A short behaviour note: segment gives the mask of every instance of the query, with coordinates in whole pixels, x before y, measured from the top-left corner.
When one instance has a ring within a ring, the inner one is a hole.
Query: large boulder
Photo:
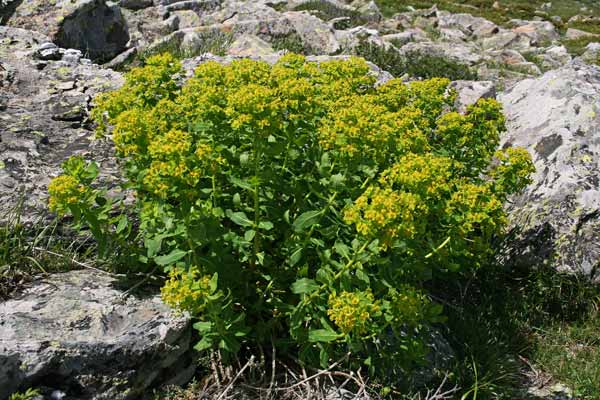
[[[48,36],[56,44],[61,47],[78,49],[91,59],[97,61],[109,60],[124,50],[129,40],[129,35],[125,21],[118,6],[103,0],[60,0],[56,1],[40,0],[23,0],[16,8],[13,15],[7,20],[9,26],[32,30]]]
[[[39,33],[16,28],[0,27],[0,220],[6,217],[7,213],[23,200],[23,220],[30,222],[38,218],[36,211],[47,210],[47,186],[50,180],[61,172],[60,164],[72,155],[80,155],[97,160],[106,170],[103,179],[114,179],[116,166],[111,154],[111,148],[102,141],[92,141],[95,135],[88,121],[88,111],[93,97],[100,92],[117,88],[124,82],[120,74],[100,67],[83,58],[80,50],[62,49],[48,42],[49,38]]]
[[[517,229],[516,236],[508,245],[508,261],[523,266],[531,266],[549,263],[561,271],[588,275],[592,280],[600,278],[598,268],[600,264],[600,114],[600,67],[574,62],[560,69],[551,71],[538,78],[524,80],[498,98],[503,104],[507,120],[508,133],[502,138],[502,146],[521,146],[530,151],[536,168],[532,184],[527,187],[523,193],[513,198],[509,206],[511,224]]]
[[[48,387],[48,391],[59,390],[69,398],[83,399],[140,399],[150,388],[162,383],[184,384],[194,372],[194,359],[190,352],[191,326],[187,316],[175,313],[156,296],[124,297],[116,279],[108,274],[86,270],[54,275],[36,282],[17,297],[0,304],[0,399],[5,399],[13,392],[31,387]]]

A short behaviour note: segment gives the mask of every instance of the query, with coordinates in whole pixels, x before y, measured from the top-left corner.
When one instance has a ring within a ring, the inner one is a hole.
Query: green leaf
[[[297,294],[307,294],[316,290],[320,287],[314,280],[306,278],[302,278],[294,282],[291,286],[292,293]]]
[[[308,334],[308,338],[309,342],[314,343],[320,342],[329,343],[334,341],[342,337],[342,335],[338,334],[334,331],[332,331],[325,329],[313,329],[315,330],[310,330]]]
[[[127,228],[128,224],[128,220],[126,216],[127,215],[121,215],[116,229],[116,233],[119,234],[125,230]]]
[[[187,251],[185,251],[178,249],[174,249],[174,250],[169,253],[169,254],[157,257],[155,257],[154,261],[160,266],[166,266],[174,263],[178,261],[187,255]]]
[[[350,258],[349,247],[341,242],[337,241],[334,245],[334,247],[337,253],[343,257],[348,260],[350,260]]]
[[[249,230],[244,233],[244,239],[249,242],[251,242],[254,238],[256,233],[257,232],[253,230]]]
[[[301,260],[303,248],[301,247],[299,247],[290,255],[289,260],[290,265],[293,266],[295,265]]]
[[[194,324],[193,323],[193,328],[197,330],[198,332],[202,334],[210,331],[211,329],[212,331],[213,323],[211,322],[205,322],[201,321]]]
[[[213,293],[217,290],[218,282],[218,273],[215,272],[211,278],[210,283],[209,281],[209,286],[211,293]]]
[[[250,183],[248,181],[244,180],[231,176],[230,175],[230,180],[232,184],[246,190],[254,192],[254,186]]]
[[[303,213],[293,222],[292,226],[295,232],[299,233],[310,227],[318,222],[323,211],[309,211],[304,213]]]
[[[146,247],[147,251],[147,256],[150,258],[154,257],[160,250],[163,237],[159,235],[158,236],[152,237],[146,237],[144,240],[144,246]]]
[[[212,341],[209,337],[205,336],[194,346],[194,349],[197,351],[201,351],[209,349],[212,347]]]
[[[240,226],[249,227],[254,225],[252,221],[250,220],[244,212],[232,212],[228,209],[227,215],[230,219],[231,221]]]
[[[272,229],[274,226],[272,222],[268,221],[260,221],[258,227],[261,229],[267,230],[267,231]]]
[[[366,284],[367,285],[371,284],[370,283],[370,279],[367,273],[361,268],[357,268],[355,272],[357,279]]]

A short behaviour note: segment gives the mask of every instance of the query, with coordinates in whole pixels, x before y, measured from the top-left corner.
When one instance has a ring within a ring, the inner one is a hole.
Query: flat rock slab
[[[191,331],[190,322],[186,315],[176,313],[163,303],[157,295],[144,298],[122,297],[123,292],[117,286],[118,281],[110,275],[87,270],[58,274],[37,282],[16,298],[0,304],[0,399],[4,399],[16,390],[23,390],[28,387],[46,386],[63,391],[71,399],[117,399],[140,398],[156,385],[164,382],[181,383],[189,379],[194,370],[192,356],[189,352]]]

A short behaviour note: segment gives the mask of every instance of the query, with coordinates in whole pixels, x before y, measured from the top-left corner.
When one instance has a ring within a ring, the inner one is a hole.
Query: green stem
[[[253,243],[253,248],[252,257],[250,261],[250,266],[254,269],[256,265],[257,254],[259,253],[260,249],[260,234],[258,230],[259,221],[260,217],[260,211],[259,209],[260,205],[259,192],[258,194],[260,180],[258,179],[260,154],[259,147],[255,140],[255,146],[254,175],[255,179],[253,195],[254,199],[254,225],[255,233]]]
[[[333,278],[334,281],[337,280],[354,265],[358,257],[372,242],[368,241],[354,254],[353,258],[336,273]],[[320,287],[303,300],[305,304],[319,296],[321,292],[330,285],[323,283]]]

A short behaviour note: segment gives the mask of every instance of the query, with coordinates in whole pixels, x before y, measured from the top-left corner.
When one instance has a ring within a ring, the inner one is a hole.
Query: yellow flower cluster
[[[187,271],[179,268],[173,268],[169,274],[169,278],[161,289],[161,296],[164,302],[174,308],[190,312],[193,315],[198,315],[203,311],[206,305],[207,298],[211,293],[210,285],[211,277],[208,275],[202,275],[201,271],[196,267],[192,266]]]
[[[230,118],[232,129],[251,129],[262,136],[269,136],[265,134],[271,129],[278,129],[280,125],[280,116],[282,115],[276,90],[257,84],[249,84],[238,88],[235,92],[231,92],[227,99],[228,106],[225,110],[226,115]]]
[[[431,153],[419,154],[410,153],[400,158],[391,168],[382,172],[378,182],[383,186],[418,194],[425,198],[433,198],[437,200],[443,193],[448,192],[451,188],[450,184],[453,173],[456,169],[454,161],[447,157],[441,156]]]
[[[49,201],[49,206],[50,210],[58,212],[63,212],[67,210],[68,206],[76,204],[82,201],[82,197],[86,191],[85,187],[74,177],[69,175],[62,175],[53,179],[49,184],[48,191],[50,196]]]
[[[148,146],[148,152],[153,159],[169,160],[175,158],[182,158],[188,155],[189,152],[192,145],[191,136],[189,133],[179,130],[171,130],[166,133],[155,138]]]
[[[336,324],[345,335],[351,332],[362,334],[368,332],[368,326],[372,319],[380,315],[380,306],[378,301],[375,301],[374,297],[370,289],[369,290],[350,292],[344,291],[339,294],[335,293],[330,294],[328,301],[328,308],[327,313],[332,322]]]
[[[427,206],[422,201],[419,195],[407,192],[395,191],[389,188],[382,188],[375,186],[371,186],[349,207],[344,211],[344,221],[349,224],[355,224],[358,232],[367,237],[379,239],[382,247],[386,248],[397,238],[411,239],[422,233],[426,223]]]
[[[400,287],[390,289],[386,298],[386,302],[387,308],[386,312],[389,316],[389,321],[394,325],[414,325],[423,320],[426,307],[430,304],[430,300],[423,293],[408,285],[404,285]]]
[[[471,234],[476,233],[485,236],[497,231],[506,224],[506,218],[503,208],[502,202],[494,195],[490,184],[484,184],[478,185],[468,182],[460,182],[446,203],[445,214],[452,218],[451,224],[460,238],[467,237]]]
[[[494,155],[498,163],[492,169],[490,174],[495,181],[500,190],[507,193],[512,193],[517,192],[532,182],[530,175],[536,171],[532,161],[531,156],[526,149],[520,148],[513,148],[511,147],[505,150],[499,150]]]
[[[350,157],[367,157],[379,161],[388,159],[394,156],[408,152],[423,152],[429,149],[428,141],[424,132],[419,128],[422,112],[411,107],[402,108],[397,112],[390,112],[386,106],[378,103],[377,97],[372,95],[364,95],[344,98],[336,103],[330,117],[325,119],[319,130],[320,144],[327,150],[335,149],[341,153]]]

